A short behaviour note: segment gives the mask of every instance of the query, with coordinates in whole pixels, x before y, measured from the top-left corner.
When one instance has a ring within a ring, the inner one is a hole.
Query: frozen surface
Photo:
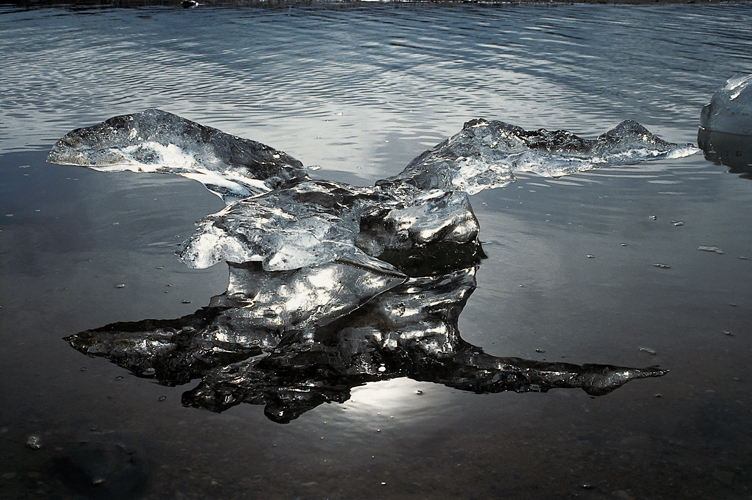
[[[204,268],[225,260],[231,270],[227,292],[212,299],[209,306],[179,319],[116,323],[68,337],[69,344],[88,355],[105,357],[140,376],[154,378],[164,385],[183,384],[200,377],[200,385],[183,395],[183,404],[220,411],[243,402],[265,405],[268,418],[285,423],[321,403],[348,400],[351,388],[366,382],[404,376],[476,392],[546,391],[552,388],[580,388],[592,395],[604,395],[632,379],[664,375],[665,370],[542,362],[490,356],[460,338],[458,318],[476,285],[475,276],[484,255],[478,238],[480,227],[470,203],[469,195],[508,184],[519,170],[557,177],[597,167],[693,154],[697,148],[665,142],[635,122],[626,121],[591,141],[565,131],[527,130],[497,121],[474,120],[466,123],[462,131],[414,159],[401,173],[368,187],[307,179],[299,162],[267,146],[234,137],[154,109],[139,114],[122,116],[66,135],[51,150],[48,161],[96,168],[175,173],[199,180],[228,202],[224,210],[206,217],[178,253],[184,262],[193,268]]]
[[[750,85],[752,81],[752,75],[739,75],[728,80],[726,86],[714,93],[710,103],[702,108],[700,122],[702,128],[709,131],[748,136],[752,135],[752,89]]]

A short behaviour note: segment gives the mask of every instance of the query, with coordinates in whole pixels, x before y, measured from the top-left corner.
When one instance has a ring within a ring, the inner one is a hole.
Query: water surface
[[[203,306],[227,286],[227,271],[220,266],[200,271],[186,268],[172,255],[200,218],[221,208],[222,202],[196,182],[162,175],[106,174],[43,162],[51,143],[71,129],[154,106],[282,150],[310,165],[321,165],[315,176],[363,185],[399,172],[413,158],[479,116],[531,128],[565,129],[591,138],[630,118],[672,142],[695,142],[700,109],[727,78],[752,68],[752,7],[742,4],[635,7],[609,6],[499,6],[398,5],[262,8],[21,9],[3,6],[0,12],[0,257],[0,326],[4,403],[0,415],[0,496],[14,498],[102,497],[110,491],[72,484],[55,458],[80,441],[121,444],[140,460],[132,469],[147,472],[147,486],[122,497],[165,498],[611,498],[748,498],[750,489],[749,376],[751,297],[752,251],[750,182],[698,156],[598,170],[557,179],[523,175],[513,185],[472,196],[487,258],[477,272],[478,286],[459,318],[462,338],[495,356],[670,368],[666,377],[631,382],[610,395],[594,399],[580,391],[478,395],[424,382],[398,379],[356,387],[347,403],[322,405],[285,426],[270,422],[258,406],[240,405],[218,415],[180,405],[183,387],[169,388],[138,379],[104,360],[84,357],[61,339],[74,333],[118,321],[181,317]],[[25,446],[29,436],[39,436],[40,449]],[[701,246],[718,246],[724,253],[698,251]]]

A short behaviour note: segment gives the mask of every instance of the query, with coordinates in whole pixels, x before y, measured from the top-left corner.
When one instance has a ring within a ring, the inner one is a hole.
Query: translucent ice
[[[308,181],[287,189],[277,190],[264,195],[239,201],[201,221],[196,232],[186,243],[179,256],[191,267],[204,268],[223,260],[236,263],[260,261],[267,271],[288,270],[339,260],[348,260],[362,263],[370,262],[377,267],[388,266],[385,262],[374,262],[370,257],[378,258],[388,251],[413,251],[437,244],[454,245],[470,244],[479,245],[477,238],[479,226],[466,195],[460,192],[431,191],[407,196],[404,190],[397,194],[392,191],[370,188],[361,188],[321,181]]]
[[[413,160],[400,174],[376,183],[376,188],[361,188],[328,182],[303,182],[290,188],[243,200],[201,222],[195,235],[187,243],[179,255],[189,266],[200,268],[210,266],[222,260],[231,262],[262,261],[266,270],[283,270],[366,254],[375,257],[439,245],[464,244],[477,240],[479,227],[467,196],[488,188],[501,187],[514,180],[514,171],[530,171],[549,176],[565,175],[599,166],[693,154],[696,150],[693,146],[668,143],[653,135],[636,122],[626,121],[594,140],[584,140],[568,132],[529,131],[497,121],[474,120],[466,124],[462,131]]]
[[[354,187],[346,184],[308,180],[300,163],[286,154],[250,140],[241,139],[153,108],[142,113],[114,117],[98,125],[73,131],[61,139],[51,150],[47,161],[88,166],[99,169],[176,173],[202,182],[226,200],[228,208],[201,221],[197,231],[182,248],[179,256],[191,267],[204,268],[223,260],[231,263],[261,262],[266,271],[291,270],[339,260],[373,264],[374,269],[389,265],[376,259],[405,263],[408,255],[413,272],[422,267],[414,258],[419,255],[480,253],[477,237],[480,229],[467,197],[484,189],[501,187],[514,180],[514,172],[527,171],[555,177],[600,166],[692,154],[694,147],[667,143],[634,122],[626,121],[594,140],[587,140],[565,131],[530,131],[498,121],[472,120],[459,133],[420,155],[396,176],[377,182],[374,188]]]
[[[113,118],[101,124],[71,132],[55,145],[47,160],[107,170],[170,172],[199,180],[227,201],[225,209],[200,221],[194,235],[182,246],[179,255],[191,267],[204,268],[225,260],[231,270],[227,292],[212,299],[210,305],[180,319],[116,323],[68,337],[69,344],[88,355],[105,357],[137,375],[175,386],[200,377],[200,385],[183,395],[183,404],[220,411],[243,402],[265,405],[267,417],[283,423],[324,402],[347,400],[351,388],[366,382],[404,376],[475,392],[546,391],[552,388],[581,388],[593,396],[607,393],[632,379],[664,375],[665,370],[541,362],[490,356],[460,338],[458,318],[475,286],[475,273],[484,254],[479,241],[479,226],[468,197],[482,190],[507,185],[519,170],[557,177],[599,166],[694,154],[693,146],[667,143],[634,122],[625,122],[594,140],[586,140],[566,131],[526,130],[497,121],[472,120],[459,133],[417,157],[399,174],[366,187],[308,179],[298,161],[270,147],[228,135],[158,110]]]
[[[503,122],[478,119],[466,123],[462,131],[420,155],[409,164],[403,172],[377,184],[384,186],[406,183],[422,189],[460,190],[473,194],[488,188],[502,187],[513,181],[515,172],[532,172],[544,176],[557,177],[609,165],[635,163],[648,160],[679,157],[694,154],[697,150],[694,146],[669,143],[652,134],[637,122],[627,120],[593,140],[583,139],[567,131],[527,130]]]
[[[739,75],[728,80],[726,86],[714,93],[710,103],[702,108],[700,123],[701,128],[709,131],[748,136],[752,135],[752,75]]]
[[[353,243],[359,231],[360,215],[371,206],[387,207],[394,204],[393,198],[368,188],[359,188],[331,183],[311,181],[302,183],[291,188],[274,191],[260,197],[244,199],[201,221],[196,232],[185,245],[179,256],[191,267],[204,268],[223,260],[236,263],[260,261],[268,271],[295,269],[341,259],[366,259],[365,255]]]
[[[102,123],[89,127],[77,129],[67,134],[57,142],[49,153],[47,162],[85,166],[104,171],[123,171],[173,173],[203,182],[208,189],[227,201],[242,198],[295,184],[305,178],[301,163],[290,156],[257,142],[236,137],[157,109],[149,109],[141,113],[114,117]]]

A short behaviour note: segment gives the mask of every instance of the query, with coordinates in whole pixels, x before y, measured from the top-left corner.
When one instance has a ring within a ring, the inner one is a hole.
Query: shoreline
[[[540,5],[545,6],[588,5],[627,5],[722,4],[747,3],[751,0],[364,0],[204,0],[200,1],[192,0],[15,0],[0,0],[0,5],[28,8],[62,7],[79,8],[132,8],[158,6],[184,8],[211,7],[266,7],[315,6],[334,8],[342,8],[392,4],[396,6],[409,5],[473,5],[493,7],[500,6]]]

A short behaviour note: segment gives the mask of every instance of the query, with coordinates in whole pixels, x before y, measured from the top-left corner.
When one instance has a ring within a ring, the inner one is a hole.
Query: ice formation
[[[204,219],[179,254],[190,267],[203,268],[224,260],[235,263],[260,260],[266,270],[288,270],[339,260],[373,263],[377,267],[385,265],[371,259],[387,254],[424,249],[477,243],[478,225],[467,196],[489,188],[501,187],[514,180],[514,172],[525,171],[550,176],[560,176],[601,166],[693,154],[693,146],[672,144],[660,139],[635,122],[626,121],[594,140],[586,140],[566,131],[527,130],[498,121],[472,120],[459,133],[420,155],[399,174],[376,183],[375,187],[360,187],[308,179],[300,162],[279,151],[253,141],[234,137],[163,111],[151,109],[141,113],[116,117],[97,125],[72,131],[55,144],[48,157],[49,162],[88,166],[95,169],[174,173],[198,180],[227,201],[227,209]]]
[[[49,152],[47,161],[60,164],[84,166],[103,171],[123,171],[173,173],[202,182],[208,189],[227,201],[231,201],[293,185],[306,178],[300,162],[281,152],[257,142],[236,137],[157,109],[149,109],[141,113],[113,117],[100,124],[71,131],[59,140]]]
[[[702,108],[700,120],[700,125],[702,129],[709,131],[748,136],[752,136],[752,75],[739,75],[728,80],[726,86],[714,93],[710,103]]]
[[[583,139],[567,131],[528,130],[502,122],[477,119],[466,123],[460,132],[417,157],[399,174],[376,184],[381,186],[409,184],[423,190],[431,189],[458,190],[473,194],[488,188],[502,187],[513,181],[515,172],[530,172],[549,177],[557,177],[610,165],[636,163],[648,160],[686,156],[697,151],[693,146],[669,143],[652,134],[639,123],[628,120],[593,140]]]
[[[224,210],[203,219],[178,254],[187,265],[201,269],[225,260],[230,270],[228,289],[207,307],[180,319],[117,323],[68,337],[72,346],[88,355],[103,356],[141,376],[155,377],[162,384],[175,385],[201,378],[199,386],[183,395],[184,404],[220,411],[242,402],[266,405],[266,415],[283,423],[324,402],[347,400],[351,386],[402,375],[475,392],[542,391],[558,387],[581,388],[593,396],[607,393],[631,379],[664,375],[665,370],[539,362],[490,356],[461,340],[457,320],[475,285],[475,274],[484,255],[478,237],[480,228],[468,197],[484,189],[502,187],[512,181],[517,171],[559,176],[602,166],[694,154],[694,146],[666,143],[635,122],[626,121],[592,141],[565,131],[527,130],[498,121],[472,120],[459,133],[420,155],[399,174],[366,187],[308,179],[300,162],[265,145],[232,136],[153,108],[138,114],[121,116],[67,134],[52,148],[47,161],[99,169],[174,173],[201,181],[227,202]]]

